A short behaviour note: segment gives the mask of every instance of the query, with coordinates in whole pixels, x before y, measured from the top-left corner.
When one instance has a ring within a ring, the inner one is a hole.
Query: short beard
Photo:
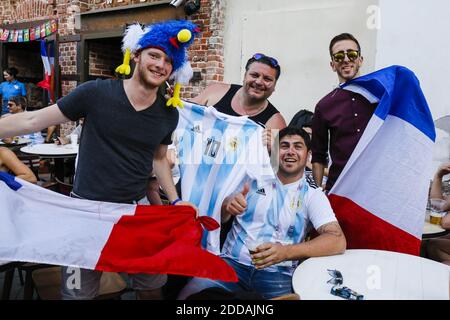
[[[147,89],[153,89],[158,86],[152,83],[147,80],[146,70],[139,64],[138,65],[138,70],[139,80],[143,87],[144,87]]]
[[[360,67],[356,65],[354,67],[355,72],[354,73],[351,77],[347,76],[345,76],[339,72],[340,73],[338,73],[341,78],[346,80],[347,81],[351,80],[356,77],[357,77],[357,76],[359,72]]]

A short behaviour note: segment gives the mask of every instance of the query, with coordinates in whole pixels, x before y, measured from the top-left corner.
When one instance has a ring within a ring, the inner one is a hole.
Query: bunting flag
[[[345,83],[342,88],[362,94],[370,101],[379,103],[351,157],[329,194],[330,201],[347,240],[347,249],[377,249],[419,255],[428,194],[429,182],[432,172],[432,150],[435,138],[435,131],[431,114],[418,80],[412,71],[402,66],[392,66]]]
[[[201,248],[202,226],[211,230],[219,226],[216,221],[208,217],[195,218],[194,208],[186,206],[148,206],[110,203],[71,198],[37,186],[0,171],[0,261],[23,261],[77,267],[102,271],[134,273],[173,274],[202,277],[225,281],[237,281],[236,273],[225,261]]]
[[[49,49],[47,52],[46,45],[46,41],[41,39],[41,57],[43,62],[45,74],[45,79],[37,83],[37,86],[43,88],[49,92],[51,102],[54,102],[54,89],[53,91],[54,85],[54,50],[53,41],[49,43]]]
[[[0,41],[9,42],[25,42],[37,40],[42,39],[56,32],[57,32],[57,19],[53,19],[41,24],[30,28],[15,30],[17,29],[12,29],[0,28]]]

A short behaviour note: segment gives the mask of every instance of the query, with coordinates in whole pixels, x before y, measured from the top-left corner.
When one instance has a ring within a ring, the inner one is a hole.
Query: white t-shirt
[[[196,205],[199,209],[199,214],[212,217],[220,223],[221,207],[224,198],[236,190],[239,185],[246,179],[256,180],[260,186],[275,179],[267,150],[262,141],[262,127],[246,117],[235,117],[218,112],[215,108],[210,108],[185,102],[183,109],[179,109],[179,122],[174,134],[174,142],[177,147],[179,162],[181,181],[182,199]],[[205,231],[202,241],[203,246],[217,255],[220,251],[220,230],[209,232]]]
[[[303,241],[306,234],[312,226],[316,229],[325,224],[336,220],[334,213],[326,196],[315,184],[311,177],[304,175],[301,179],[293,183],[284,185],[278,180],[259,189],[256,183],[252,183],[247,198],[247,210],[241,215],[237,216],[228,235],[222,250],[222,255],[232,258],[245,265],[252,265],[246,242],[257,240],[261,244],[266,242],[288,244],[297,244]],[[263,270],[292,274],[298,263],[289,261],[269,267]]]

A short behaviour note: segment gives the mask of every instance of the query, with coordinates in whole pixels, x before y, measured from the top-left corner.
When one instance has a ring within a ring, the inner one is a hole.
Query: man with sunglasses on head
[[[219,112],[235,116],[247,116],[252,120],[264,127],[270,129],[281,129],[286,127],[286,122],[281,114],[268,100],[274,91],[278,79],[280,75],[281,71],[278,61],[273,58],[260,53],[255,53],[247,62],[245,67],[246,71],[244,75],[243,85],[216,83],[210,85],[201,93],[191,101],[198,104],[212,106],[216,108]],[[265,141],[269,143],[270,131],[266,131],[267,135]]]
[[[343,89],[339,86],[320,100],[316,106],[312,126],[313,135],[312,140],[312,161],[314,179],[319,185],[323,178],[324,170],[328,165],[328,151],[332,159],[325,190],[329,191],[337,180],[363,133],[377,105],[368,101],[365,97],[357,93]],[[331,60],[330,65],[333,71],[337,73],[340,85],[359,76],[359,71],[363,61],[360,45],[356,38],[348,33],[343,33],[334,37],[330,42],[329,49]]]

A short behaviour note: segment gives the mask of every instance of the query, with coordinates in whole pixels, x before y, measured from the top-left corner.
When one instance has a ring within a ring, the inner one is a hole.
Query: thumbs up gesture
[[[249,183],[245,183],[241,191],[228,197],[226,200],[224,210],[226,214],[235,216],[241,214],[245,212],[247,208],[247,202],[246,198],[248,193],[250,189]]]

